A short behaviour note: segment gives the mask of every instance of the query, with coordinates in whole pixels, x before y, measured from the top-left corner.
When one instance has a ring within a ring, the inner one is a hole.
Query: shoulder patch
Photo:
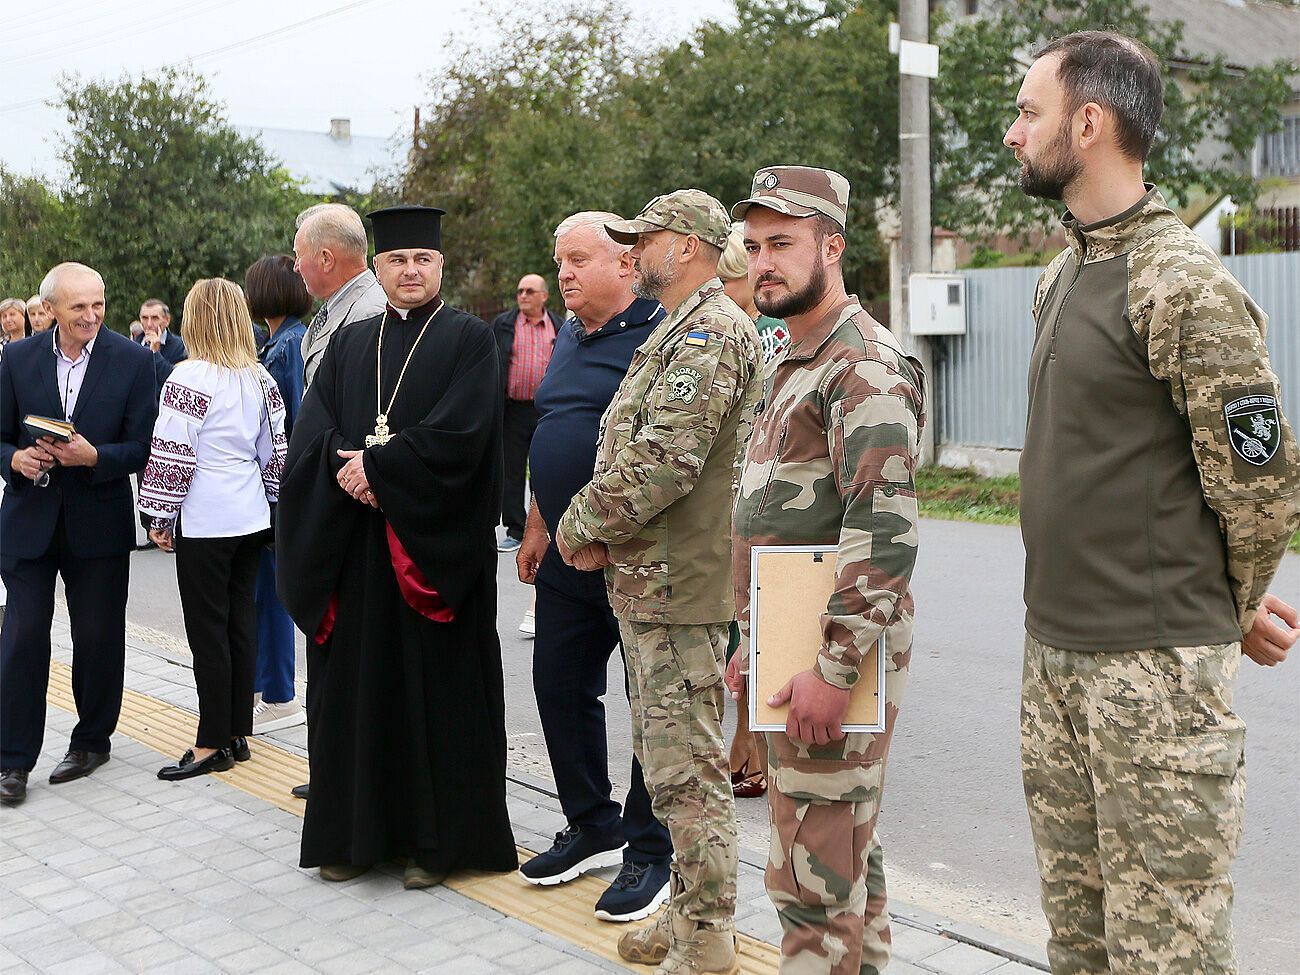
[[[703,347],[707,345],[710,337],[708,331],[692,330],[687,333],[684,342],[685,345],[696,347]]]
[[[695,402],[699,394],[704,377],[700,371],[688,366],[678,366],[665,373],[664,378],[666,396],[664,401],[671,403],[676,401],[688,405]]]
[[[1229,391],[1225,397],[1223,409],[1232,449],[1236,457],[1256,467],[1263,466],[1275,457],[1281,442],[1281,419],[1276,398],[1271,390],[1254,387],[1240,387]]]

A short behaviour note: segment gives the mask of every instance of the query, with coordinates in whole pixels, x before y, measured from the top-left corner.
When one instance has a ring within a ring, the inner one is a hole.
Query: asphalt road
[[[1018,697],[1023,637],[1021,592],[1023,555],[1018,528],[926,520],[915,581],[917,625],[910,679],[893,746],[881,823],[891,893],[905,902],[1038,943],[1046,937],[1018,766]],[[1294,911],[1300,899],[1300,658],[1280,668],[1262,669],[1244,660],[1237,691],[1237,709],[1248,723],[1249,790],[1245,837],[1236,866],[1236,934],[1242,973],[1293,975],[1300,948]],[[531,687],[531,643],[516,630],[532,592],[516,581],[512,556],[500,557],[500,618],[512,767],[549,777],[549,767]],[[151,550],[133,556],[129,620],[183,642],[184,633],[170,556]],[[622,669],[616,654],[611,660],[607,701],[611,762],[617,790],[625,788],[630,752],[627,705],[621,693]],[[765,801],[739,801],[742,845],[758,852],[768,847]],[[1272,588],[1291,603],[1300,601],[1300,557],[1288,555]]]

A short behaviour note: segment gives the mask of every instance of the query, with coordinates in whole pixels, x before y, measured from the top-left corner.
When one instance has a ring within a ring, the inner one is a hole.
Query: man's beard
[[[639,298],[659,301],[667,288],[672,284],[676,277],[676,267],[675,254],[671,251],[667,251],[659,267],[651,267],[639,262],[639,269],[632,285],[633,293]]]
[[[1064,193],[1081,173],[1082,165],[1070,148],[1070,131],[1068,123],[1063,124],[1057,135],[1041,154],[1042,162],[1037,164],[1025,157],[1018,179],[1019,188],[1029,196],[1058,201],[1063,199]]]
[[[756,283],[755,304],[760,312],[770,317],[783,319],[804,314],[813,309],[825,296],[827,289],[827,277],[825,265],[819,261],[814,266],[808,283],[802,290],[792,292],[780,298],[770,298],[756,286],[763,283],[762,277]]]

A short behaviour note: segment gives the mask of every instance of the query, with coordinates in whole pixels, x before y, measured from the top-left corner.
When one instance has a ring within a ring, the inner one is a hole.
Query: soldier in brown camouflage
[[[750,549],[756,545],[837,545],[836,590],[821,613],[822,643],[808,649],[808,668],[770,702],[790,702],[786,732],[765,733],[772,838],[765,883],[783,926],[781,972],[880,975],[891,958],[882,847],[876,833],[886,761],[908,673],[914,610],[910,581],[918,547],[918,509],[913,477],[925,421],[924,378],[920,365],[844,288],[841,269],[849,185],[837,172],[781,165],[756,172],[750,197],[733,208],[733,216],[745,219],[745,241],[757,305],[762,313],[787,320],[793,343],[770,363],[762,411],[747,451],[734,518],[733,575],[743,639],[728,671],[728,684],[738,697],[749,666]],[[843,734],[839,725],[865,654],[883,633],[886,643],[885,732]]]
[[[1039,52],[1023,82],[1006,144],[1016,150],[1026,193],[1065,201],[1068,247],[1040,278],[1033,309],[1037,329],[1029,376],[1030,406],[1021,468],[1021,520],[1026,550],[1026,639],[1021,719],[1023,777],[1049,926],[1048,958],[1056,975],[1121,972],[1136,975],[1220,975],[1237,972],[1231,929],[1231,866],[1243,828],[1245,722],[1233,711],[1233,692],[1242,652],[1268,665],[1283,660],[1297,638],[1295,611],[1266,591],[1300,517],[1300,457],[1264,344],[1266,317],[1214,255],[1142,179],[1142,166],[1163,108],[1160,64],[1144,45],[1110,32],[1085,32],[1064,37]]]
[[[613,239],[634,245],[637,295],[659,299],[669,312],[637,352],[603,420],[593,480],[577,494],[558,526],[557,544],[566,561],[582,569],[605,568],[612,608],[619,620],[629,678],[634,750],[642,765],[655,814],[670,830],[674,851],[671,902],[657,924],[624,936],[618,947],[625,960],[658,964],[661,975],[733,971],[736,963],[733,921],[737,859],[735,811],[723,734],[724,695],[723,668],[734,604],[730,583],[731,517],[738,466],[761,393],[759,336],[747,315],[725,295],[715,270],[731,226],[723,205],[699,190],[681,190],[653,200],[636,219],[606,226]]]

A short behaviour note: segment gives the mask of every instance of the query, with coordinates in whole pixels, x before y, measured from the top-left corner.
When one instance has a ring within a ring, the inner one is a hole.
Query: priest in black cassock
[[[290,440],[277,513],[278,589],[294,621],[308,636],[310,794],[303,829],[301,863],[328,880],[347,880],[384,861],[403,861],[407,888],[432,886],[456,869],[513,870],[518,862],[505,802],[506,753],[501,652],[496,628],[495,533],[501,494],[501,408],[496,347],[486,323],[442,302],[441,209],[400,205],[371,213],[376,250],[375,271],[389,300],[384,314],[338,331],[303,402]]]

